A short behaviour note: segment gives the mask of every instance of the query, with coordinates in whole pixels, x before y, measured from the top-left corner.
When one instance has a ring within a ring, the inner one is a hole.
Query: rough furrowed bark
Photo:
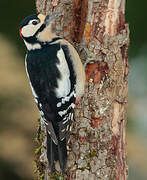
[[[64,13],[63,17],[56,21],[55,27],[57,34],[71,42],[77,50],[82,60],[85,65],[86,77],[87,82],[84,96],[75,111],[75,121],[73,124],[70,138],[68,144],[68,155],[67,170],[64,179],[73,180],[94,180],[98,179],[107,180],[127,180],[126,150],[125,133],[126,118],[125,115],[126,109],[128,85],[127,78],[129,69],[128,66],[127,53],[129,41],[129,33],[127,25],[125,23],[124,12],[125,14],[125,0],[41,0],[36,0],[37,11],[44,14],[60,11]],[[46,147],[45,143],[46,139],[44,135],[45,128],[42,124],[42,130],[39,134],[40,147],[41,147],[36,160],[39,174],[39,179],[62,179],[60,173],[56,173],[51,177],[49,173],[49,169],[46,156]],[[56,169],[59,170],[59,166],[56,162]]]

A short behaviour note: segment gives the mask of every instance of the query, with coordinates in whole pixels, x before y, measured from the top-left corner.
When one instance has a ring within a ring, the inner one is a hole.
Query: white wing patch
[[[69,80],[70,74],[67,62],[66,61],[64,53],[62,49],[62,48],[58,51],[57,56],[59,60],[59,64],[57,64],[57,67],[60,72],[61,76],[60,79],[57,80],[58,88],[56,88],[56,94],[57,98],[65,97],[69,94],[71,87],[70,78]]]

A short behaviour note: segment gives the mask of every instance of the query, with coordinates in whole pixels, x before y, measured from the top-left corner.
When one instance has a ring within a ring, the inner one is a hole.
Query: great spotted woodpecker
[[[65,172],[67,156],[66,144],[72,122],[74,118],[74,111],[75,103],[79,101],[84,92],[85,78],[85,74],[84,69],[79,56],[77,52],[73,46],[67,41],[58,36],[53,32],[52,27],[52,22],[62,13],[54,13],[54,14],[45,16],[41,14],[37,15],[36,14],[25,18],[22,22],[20,26],[20,35],[24,41],[27,48],[26,63],[26,69],[30,82],[30,84],[34,98],[40,112],[42,120],[43,120],[46,127],[47,137],[47,156],[50,167],[52,173],[55,169],[54,161],[59,160],[60,167],[63,173]]]

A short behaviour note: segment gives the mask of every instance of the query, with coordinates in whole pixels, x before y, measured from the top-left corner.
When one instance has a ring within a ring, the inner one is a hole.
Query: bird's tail
[[[59,160],[60,167],[62,171],[63,174],[65,172],[67,157],[66,141],[66,139],[62,140],[64,141],[58,141],[58,145],[55,144],[48,133],[47,134],[47,156],[49,163],[51,171],[51,173],[55,171],[55,167],[54,162],[55,161]]]

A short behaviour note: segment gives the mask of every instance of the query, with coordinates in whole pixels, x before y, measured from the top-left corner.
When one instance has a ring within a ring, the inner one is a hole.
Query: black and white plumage
[[[34,97],[36,103],[40,112],[42,118],[46,126],[47,136],[47,156],[50,164],[51,172],[54,171],[54,160],[59,160],[60,167],[63,173],[65,170],[67,157],[66,144],[67,138],[69,134],[71,124],[74,118],[74,110],[76,99],[78,99],[82,96],[84,92],[85,76],[84,69],[82,65],[81,61],[75,49],[70,43],[54,34],[51,29],[51,25],[53,20],[58,17],[60,13],[56,13],[50,16],[36,15],[30,16],[24,19],[20,27],[20,34],[23,39],[25,44],[27,48],[26,63],[26,68],[32,90]]]

